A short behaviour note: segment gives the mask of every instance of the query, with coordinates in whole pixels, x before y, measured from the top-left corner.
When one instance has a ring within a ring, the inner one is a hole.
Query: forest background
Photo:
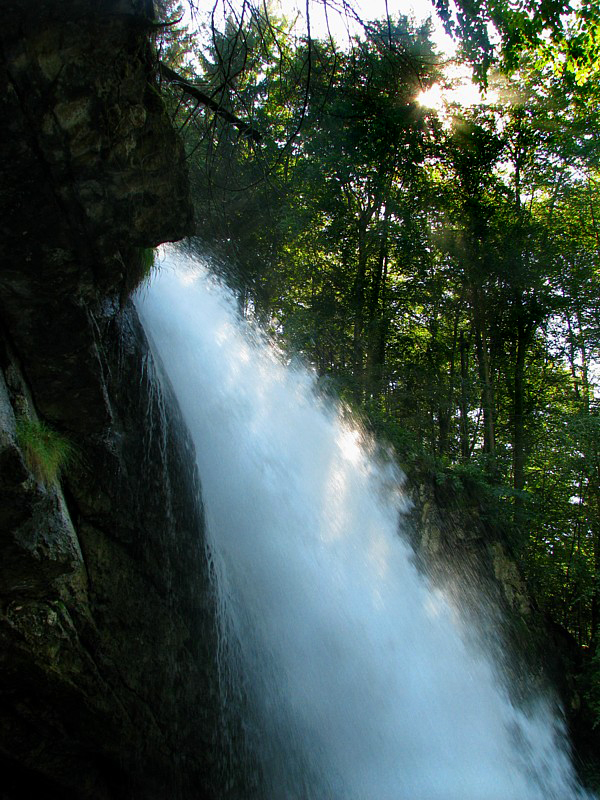
[[[412,485],[431,485],[439,505],[474,509],[484,524],[501,532],[539,610],[565,633],[578,658],[573,677],[592,727],[600,726],[600,261],[600,126],[600,5],[583,1],[572,8],[558,0],[503,4],[438,2],[438,15],[459,44],[451,59],[435,51],[431,25],[400,16],[364,22],[342,42],[311,30],[310,13],[300,23],[265,5],[221,3],[204,12],[165,0],[157,45],[171,113],[186,144],[196,211],[196,246],[238,291],[242,311],[261,320],[285,348],[315,367],[324,391],[334,391],[359,414],[365,426],[392,446]],[[483,94],[478,102],[466,105],[450,100],[457,63],[468,64]],[[433,109],[425,99],[438,97]]]

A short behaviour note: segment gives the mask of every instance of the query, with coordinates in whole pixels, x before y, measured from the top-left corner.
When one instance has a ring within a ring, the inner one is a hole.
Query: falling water
[[[409,545],[399,536],[400,476],[389,462],[381,461],[343,414],[318,399],[313,376],[303,369],[286,367],[277,351],[238,318],[233,298],[200,265],[170,251],[154,284],[136,300],[149,337],[171,380],[195,442],[220,603],[225,651],[245,698],[246,734],[260,761],[267,800],[564,800],[587,797],[574,778],[560,727],[543,702],[516,707],[490,658],[465,637],[460,616],[416,571]]]

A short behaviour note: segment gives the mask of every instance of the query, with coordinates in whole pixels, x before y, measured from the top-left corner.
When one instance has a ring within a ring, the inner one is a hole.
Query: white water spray
[[[241,676],[248,709],[247,732],[261,762],[268,800],[566,800],[588,796],[577,786],[558,724],[541,702],[526,711],[513,705],[489,658],[466,644],[456,614],[414,569],[410,547],[399,537],[400,479],[393,466],[380,464],[340,414],[317,400],[313,377],[304,370],[285,367],[275,350],[237,319],[234,300],[200,265],[170,252],[152,286],[136,299],[148,335],[172,382],[195,443],[227,645]]]

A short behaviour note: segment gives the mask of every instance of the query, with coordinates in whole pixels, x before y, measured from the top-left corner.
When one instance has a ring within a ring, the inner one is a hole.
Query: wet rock
[[[139,248],[182,237],[189,231],[191,214],[183,152],[164,111],[157,85],[154,57],[148,35],[150,4],[145,0],[40,0],[34,7],[24,0],[10,0],[3,5],[0,107],[6,125],[0,148],[3,178],[0,188],[0,590],[0,759],[2,800],[36,796],[99,800],[222,797],[215,610],[205,552],[200,494],[191,445],[168,390],[158,391],[153,381],[156,370],[134,310],[124,299],[139,279]],[[76,456],[63,470],[62,480],[45,484],[30,466],[17,433],[17,418],[39,418],[70,440]]]

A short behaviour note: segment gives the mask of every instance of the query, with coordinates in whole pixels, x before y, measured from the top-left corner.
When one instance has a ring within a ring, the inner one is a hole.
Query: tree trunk
[[[438,448],[439,456],[443,458],[447,454],[454,405],[453,401],[454,397],[455,383],[455,364],[458,339],[458,327],[460,310],[457,308],[454,316],[452,346],[451,350],[449,376],[448,380],[447,391],[445,394],[445,402],[441,402],[438,412],[439,441]]]
[[[461,377],[460,400],[460,436],[461,458],[464,463],[468,462],[470,458],[469,425],[469,419],[468,414],[469,410],[468,393],[469,378],[468,369],[468,349],[469,345],[461,331],[459,344],[460,352]]]
[[[525,370],[526,356],[533,332],[534,325],[532,321],[524,322],[522,308],[517,323],[517,337],[514,373],[513,412],[513,486],[516,491],[522,491],[525,486],[525,470],[526,460],[525,437]]]
[[[369,301],[368,316],[368,333],[366,379],[366,392],[371,397],[376,397],[381,393],[382,388],[387,332],[387,323],[385,302],[388,262],[388,242],[389,212],[386,207],[385,214],[383,232],[376,269],[374,273]]]
[[[359,219],[357,269],[353,286],[352,298],[353,312],[353,371],[359,399],[363,396],[364,374],[364,326],[365,304],[367,263],[366,224],[365,219]]]
[[[471,295],[471,300],[473,315],[476,349],[481,390],[481,400],[484,423],[484,453],[490,456],[495,456],[495,403],[488,346],[485,334],[485,326],[483,316],[483,299],[482,292],[476,288],[472,288]]]

